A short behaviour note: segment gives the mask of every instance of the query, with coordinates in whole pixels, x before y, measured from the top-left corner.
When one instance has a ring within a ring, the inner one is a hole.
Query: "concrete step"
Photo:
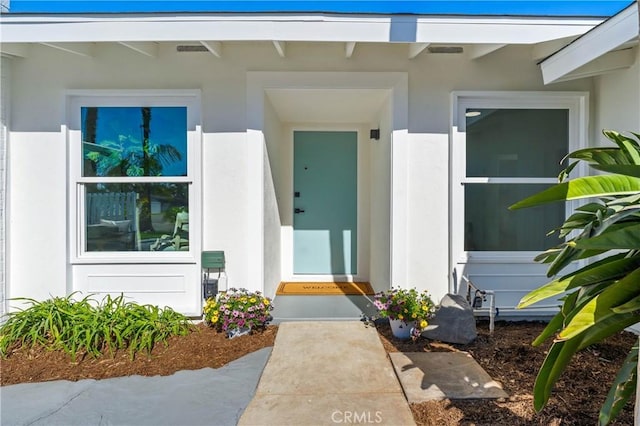
[[[318,320],[322,319],[333,320],[355,320],[360,319],[364,315],[368,317],[373,316],[377,311],[373,305],[373,297],[360,295],[312,295],[308,296],[298,295],[279,295],[274,298],[273,303],[274,309],[271,313],[274,319],[272,323],[278,323],[282,321],[309,320]]]

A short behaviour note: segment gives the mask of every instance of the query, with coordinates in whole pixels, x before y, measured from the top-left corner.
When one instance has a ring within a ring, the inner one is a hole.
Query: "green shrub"
[[[73,294],[66,297],[57,297],[41,302],[31,299],[14,299],[24,301],[30,306],[26,309],[10,313],[7,320],[0,328],[0,355],[5,358],[13,348],[39,345],[51,350],[63,350],[68,353],[74,363],[78,354],[83,351],[96,357],[106,352],[112,353],[118,349],[128,349],[133,360],[137,352],[144,351],[149,354],[157,342],[165,342],[172,335],[187,335],[192,328],[188,318],[168,308],[162,309],[152,305],[141,305],[131,302],[126,302],[123,295],[114,298],[108,295],[99,304],[89,296],[77,301],[73,300]]]
[[[560,173],[558,184],[514,204],[511,209],[535,206],[546,203],[590,199],[587,203],[576,208],[557,231],[565,241],[539,255],[536,260],[549,264],[548,274],[553,280],[525,296],[517,306],[523,308],[545,299],[563,296],[561,310],[532,344],[536,346],[553,337],[553,343],[539,372],[534,387],[534,407],[538,412],[545,406],[558,379],[576,353],[585,348],[640,322],[640,134],[632,133],[630,137],[607,129],[603,134],[616,145],[583,149],[570,153],[567,158],[575,161]],[[607,425],[632,397],[637,386],[638,344],[631,349],[613,384],[600,412],[599,425]],[[580,162],[584,162],[597,171],[606,173],[568,179],[572,170]],[[566,273],[564,268],[577,262],[577,270]],[[592,381],[585,375],[584,382]]]

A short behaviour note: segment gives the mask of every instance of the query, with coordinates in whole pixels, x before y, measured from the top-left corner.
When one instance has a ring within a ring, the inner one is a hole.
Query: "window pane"
[[[81,110],[83,158],[83,177],[105,176],[187,176],[187,107],[83,107]]]
[[[116,251],[162,251],[189,250],[188,183],[126,184],[111,184],[86,184],[85,222],[86,226],[86,251],[91,252]]]
[[[554,109],[466,109],[466,141],[467,177],[556,177],[562,168],[558,162],[568,153],[568,110]]]
[[[532,208],[510,211],[507,207],[518,201],[549,187],[549,185],[529,184],[465,184],[465,251],[541,251],[561,243],[556,234],[546,237],[548,232],[558,227],[563,223],[565,215],[564,203],[554,203]]]

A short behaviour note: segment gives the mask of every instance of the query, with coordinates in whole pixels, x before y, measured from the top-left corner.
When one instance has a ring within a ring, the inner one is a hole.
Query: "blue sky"
[[[476,0],[437,0],[433,1],[407,0],[386,1],[380,0],[330,1],[311,1],[230,0],[224,1],[198,0],[177,1],[163,0],[131,0],[127,1],[85,0],[10,0],[10,9],[11,13],[34,13],[127,12],[327,12],[350,13],[407,13],[430,14],[507,15],[578,16],[610,16],[625,8],[633,0],[498,0],[494,1]]]

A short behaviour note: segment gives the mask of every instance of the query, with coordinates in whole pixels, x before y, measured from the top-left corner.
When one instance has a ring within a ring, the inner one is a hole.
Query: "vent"
[[[457,46],[429,46],[428,49],[429,53],[448,54],[458,54],[463,53],[463,47]]]
[[[179,52],[207,52],[208,50],[205,46],[201,45],[178,45],[176,49],[178,53]]]

